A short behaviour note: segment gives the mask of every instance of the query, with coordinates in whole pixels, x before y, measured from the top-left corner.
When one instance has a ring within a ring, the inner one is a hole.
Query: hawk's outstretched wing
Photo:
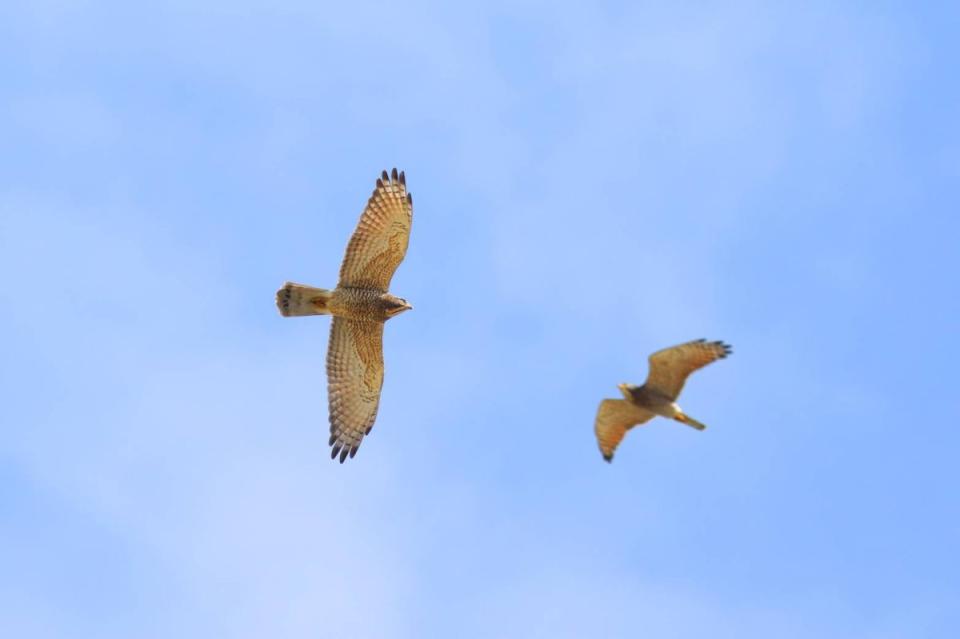
[[[622,440],[629,429],[636,425],[644,423],[654,417],[654,413],[625,400],[619,399],[605,399],[600,403],[595,424],[595,432],[602,455],[607,462],[611,462],[616,448]]]
[[[732,352],[730,346],[720,341],[707,342],[704,338],[654,352],[649,358],[649,373],[645,384],[675,401],[680,393],[688,376],[693,372],[717,360],[725,357]]]
[[[407,193],[404,173],[394,168],[390,176],[384,171],[360,218],[359,222],[348,244],[341,268],[339,286],[371,288],[387,291],[393,274],[405,255],[407,249],[412,220],[412,197]]]
[[[341,464],[348,456],[354,457],[363,437],[371,430],[377,414],[384,373],[382,339],[384,323],[380,322],[355,320],[334,316],[331,329],[327,358],[329,409],[331,457],[335,458],[339,453]]]

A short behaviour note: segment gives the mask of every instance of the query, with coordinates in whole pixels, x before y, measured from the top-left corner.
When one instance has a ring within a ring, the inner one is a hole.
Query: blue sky
[[[960,144],[959,11],[945,3],[482,3],[165,3],[161,10],[126,3],[33,2],[0,7],[0,600],[0,635],[38,637],[954,637],[960,624],[957,398]],[[286,279],[332,287],[347,238],[381,168],[404,168],[416,204],[410,250],[391,287],[416,307],[386,326],[386,378],[378,424],[354,460],[341,466],[328,460],[324,364],[328,319],[281,320],[273,305],[273,291]],[[736,354],[693,377],[681,404],[710,427],[704,434],[660,419],[629,435],[612,466],[602,462],[591,432],[596,405],[623,381],[643,381],[649,351],[697,337],[727,340]]]

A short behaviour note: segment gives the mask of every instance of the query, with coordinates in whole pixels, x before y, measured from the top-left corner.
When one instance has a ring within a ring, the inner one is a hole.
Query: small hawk
[[[363,438],[372,428],[377,414],[384,373],[382,338],[385,321],[413,307],[407,301],[388,293],[391,278],[406,254],[412,220],[412,198],[406,189],[405,174],[394,169],[390,175],[383,171],[349,242],[342,263],[337,287],[332,291],[288,282],[276,293],[276,303],[283,317],[333,314],[326,364],[328,385],[331,458],[339,457],[340,463],[355,455]]]
[[[688,376],[697,370],[732,353],[731,347],[720,341],[707,342],[704,338],[657,351],[649,357],[649,374],[643,386],[624,384],[618,385],[625,399],[604,399],[599,407],[595,423],[595,432],[602,455],[607,462],[611,462],[616,448],[631,428],[648,421],[657,415],[673,419],[699,430],[704,430],[706,426],[685,414],[676,402]]]

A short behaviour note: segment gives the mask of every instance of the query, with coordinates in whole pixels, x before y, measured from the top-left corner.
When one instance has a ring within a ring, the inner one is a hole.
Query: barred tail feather
[[[329,314],[328,302],[332,296],[332,291],[290,282],[286,282],[283,287],[278,290],[276,296],[276,304],[281,314],[285,317],[305,316]]]

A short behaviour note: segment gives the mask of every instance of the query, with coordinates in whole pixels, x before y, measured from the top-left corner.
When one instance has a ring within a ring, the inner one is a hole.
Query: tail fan
[[[278,290],[276,296],[276,304],[281,314],[285,317],[307,316],[329,314],[328,302],[332,296],[332,291],[290,282],[286,282],[283,287]]]
[[[706,425],[690,417],[684,413],[682,413],[674,419],[678,421],[698,430],[702,431],[706,429]]]

